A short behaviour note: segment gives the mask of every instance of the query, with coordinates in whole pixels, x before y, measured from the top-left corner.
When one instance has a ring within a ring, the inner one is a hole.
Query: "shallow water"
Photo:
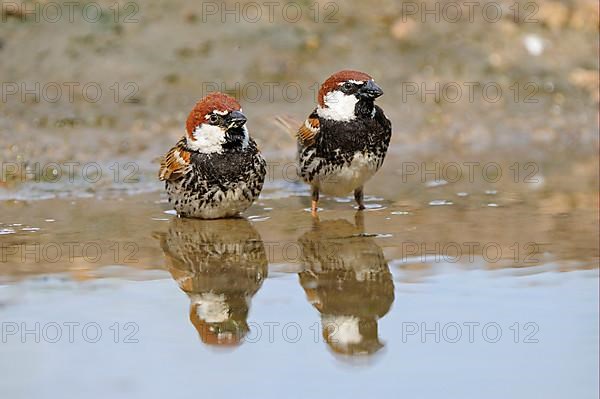
[[[597,211],[580,198],[561,205],[554,197],[523,185],[513,188],[473,184],[463,187],[441,182],[424,182],[388,195],[378,185],[367,199],[368,210],[357,213],[349,198],[324,198],[319,220],[309,216],[307,190],[296,183],[277,180],[268,183],[260,200],[239,219],[208,221],[175,218],[162,193],[155,190],[144,194],[1,202],[2,280],[0,287],[0,315],[3,331],[0,359],[0,391],[13,398],[58,394],[72,398],[83,392],[92,397],[162,396],[176,392],[178,397],[197,397],[196,388],[205,393],[250,397],[363,396],[380,394],[467,397],[594,397],[598,384],[598,248]]]
[[[500,271],[462,270],[443,264],[435,275],[418,284],[403,283],[405,273],[392,265],[388,282],[395,290],[379,294],[368,291],[369,283],[356,283],[347,300],[332,287],[324,288],[318,295],[334,309],[348,309],[349,313],[383,316],[363,336],[381,348],[373,355],[351,358],[336,354],[319,332],[323,317],[307,298],[308,290],[295,273],[272,273],[253,296],[248,321],[251,331],[241,346],[220,348],[202,342],[189,316],[190,300],[168,273],[151,274],[152,281],[131,281],[112,278],[80,283],[62,277],[42,278],[1,289],[4,297],[13,296],[13,301],[2,308],[3,319],[33,324],[79,322],[74,328],[73,343],[69,343],[65,326],[59,343],[34,342],[30,335],[24,344],[14,335],[2,347],[0,370],[4,376],[1,389],[9,397],[32,397],[61,392],[62,397],[75,397],[83,391],[92,397],[164,396],[177,392],[177,397],[197,397],[198,393],[244,397],[369,396],[376,394],[467,397],[593,397],[597,386],[598,319],[595,305],[598,276],[596,271],[579,271],[566,274],[551,272],[526,277]],[[351,307],[352,297],[366,296],[371,305]],[[441,333],[421,336],[421,327],[433,330],[438,322]],[[88,327],[85,337],[82,329],[89,323],[97,323],[97,327]],[[470,339],[468,325],[474,326]],[[340,287],[352,286],[346,280]]]

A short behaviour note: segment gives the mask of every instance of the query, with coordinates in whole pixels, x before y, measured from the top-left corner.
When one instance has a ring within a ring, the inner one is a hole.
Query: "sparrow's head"
[[[332,315],[322,314],[322,335],[331,350],[337,354],[354,356],[359,355],[366,356],[371,355],[378,351],[384,346],[380,341],[378,335],[378,327],[377,320],[373,318],[342,315]]]
[[[247,120],[241,109],[240,104],[233,98],[225,94],[218,92],[213,92],[201,99],[195,106],[189,115],[186,123],[187,137],[187,144],[192,150],[196,150],[203,153],[218,153],[222,152],[224,148],[244,147],[248,142],[248,132],[245,124]]]
[[[318,107],[317,112],[320,117],[338,121],[348,121],[354,119],[358,115],[368,115],[372,113],[374,100],[383,94],[382,90],[374,81],[370,76],[363,72],[348,70],[343,70],[332,75],[322,84],[318,94]]]
[[[201,339],[205,344],[223,346],[236,346],[241,344],[249,331],[249,327],[246,320],[248,313],[248,305],[245,298],[231,298],[224,294],[217,294],[210,292],[190,295],[191,302],[190,311],[190,320],[198,332]]]

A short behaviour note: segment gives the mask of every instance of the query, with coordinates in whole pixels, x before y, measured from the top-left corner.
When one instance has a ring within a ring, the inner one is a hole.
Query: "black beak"
[[[243,113],[239,111],[232,111],[227,117],[227,127],[230,128],[238,128],[243,126],[247,121],[247,119]]]
[[[374,99],[383,95],[383,91],[374,81],[370,80],[368,82],[359,89],[358,94],[361,98],[372,99]]]

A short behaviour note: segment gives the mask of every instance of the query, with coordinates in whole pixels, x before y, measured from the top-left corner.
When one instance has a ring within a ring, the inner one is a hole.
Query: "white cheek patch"
[[[196,312],[198,317],[208,323],[218,323],[226,321],[229,319],[229,307],[225,300],[224,294],[204,293],[199,295],[194,295],[192,298],[192,304],[196,305]]]
[[[320,117],[327,119],[339,121],[349,121],[355,119],[355,107],[359,99],[352,95],[347,95],[338,90],[334,90],[325,95],[324,100],[325,107],[318,106],[317,113]]]
[[[336,344],[336,346],[344,347],[353,344],[358,344],[364,340],[360,333],[359,326],[359,319],[353,316],[337,315],[323,315],[322,322],[324,327],[331,326],[331,333],[330,338],[332,342]]]
[[[201,124],[193,131],[194,140],[191,140],[188,136],[187,143],[191,149],[207,154],[212,153],[222,153],[222,146],[225,142],[225,133],[221,127],[205,124]]]

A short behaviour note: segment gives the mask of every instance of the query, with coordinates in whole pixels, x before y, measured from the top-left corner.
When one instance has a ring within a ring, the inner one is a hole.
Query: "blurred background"
[[[526,153],[530,160],[568,153],[596,154],[598,138],[598,2],[591,0],[518,2],[502,1],[471,4],[439,1],[358,3],[349,1],[277,3],[268,7],[259,2],[191,2],[174,0],[138,3],[122,1],[77,2],[71,6],[49,1],[2,2],[2,23],[0,27],[0,70],[3,86],[0,124],[2,160],[112,160],[118,157],[139,162],[142,170],[156,168],[149,163],[181,136],[188,112],[203,95],[216,89],[236,96],[250,117],[252,133],[265,151],[292,151],[295,143],[271,122],[275,115],[288,114],[302,120],[313,109],[320,82],[337,70],[351,68],[369,72],[386,91],[380,102],[394,124],[393,149],[413,161],[421,161],[421,152],[452,157],[501,151]]]
[[[598,353],[599,6],[596,0],[390,1],[185,1],[179,0],[0,1],[0,320],[20,328],[72,320],[98,323],[105,335],[97,346],[82,339],[55,345],[3,333],[0,345],[0,374],[12,376],[0,383],[2,397],[74,397],[93,386],[98,397],[171,394],[174,382],[182,396],[189,381],[198,378],[205,393],[222,394],[224,385],[239,397],[327,395],[357,397],[377,394],[472,397],[597,397]],[[315,107],[318,87],[331,74],[342,69],[357,69],[372,75],[386,94],[377,100],[393,124],[392,143],[382,170],[366,185],[368,209],[358,218],[350,198],[324,198],[320,225],[306,212],[310,193],[295,175],[295,139],[274,120],[278,115],[301,122]],[[196,102],[210,91],[223,91],[237,98],[249,119],[248,126],[270,165],[261,199],[239,220],[206,225],[175,219],[156,176],[160,158],[183,135],[185,120]],[[497,322],[504,334],[498,346],[481,339],[456,345],[405,338],[407,323],[463,322]],[[242,342],[260,324],[298,322],[305,338],[296,346],[286,340]],[[212,321],[200,315],[215,294],[221,299],[217,308],[227,312],[226,320]],[[136,330],[137,346],[113,344],[114,321],[123,334]],[[527,321],[539,328],[538,345],[520,346]],[[327,321],[344,325],[344,339],[335,341]],[[257,385],[262,369],[273,378],[271,391]],[[314,250],[323,244],[335,248],[333,260]],[[513,342],[514,322],[522,335]],[[76,242],[74,254],[65,249]],[[481,252],[486,245],[497,252]]]

